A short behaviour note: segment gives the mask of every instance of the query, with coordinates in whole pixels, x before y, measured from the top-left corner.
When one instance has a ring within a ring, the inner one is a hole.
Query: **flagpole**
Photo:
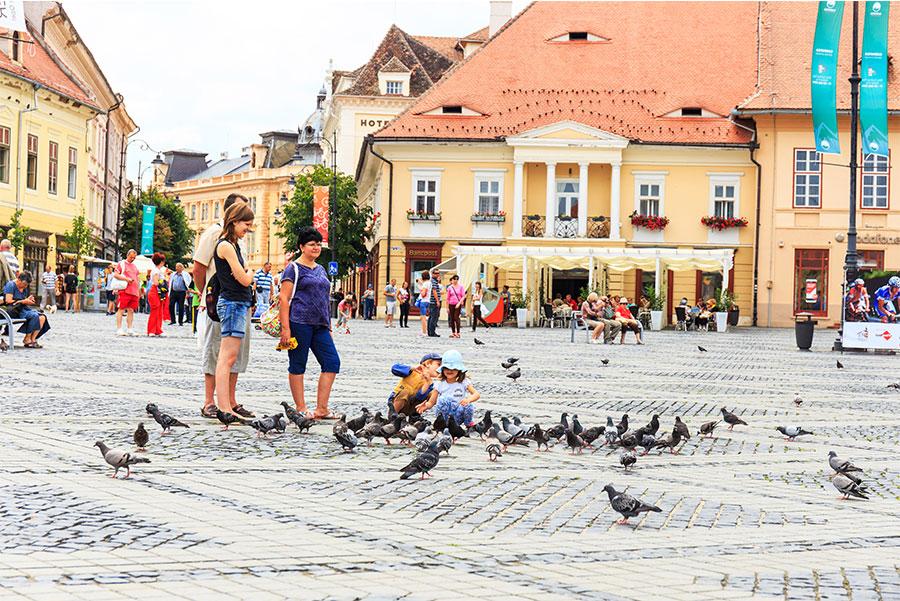
[[[860,82],[858,38],[859,32],[858,21],[859,5],[857,0],[852,0],[852,45],[851,60],[852,70],[849,78],[851,99],[850,112],[850,159],[849,164],[850,178],[849,201],[849,220],[847,238],[847,251],[845,259],[845,282],[853,281],[857,277],[858,265],[856,216],[857,204],[858,134],[858,122],[859,86]]]

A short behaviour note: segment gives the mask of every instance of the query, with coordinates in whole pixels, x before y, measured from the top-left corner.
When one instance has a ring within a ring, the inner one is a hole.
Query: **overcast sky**
[[[258,141],[258,133],[275,129],[293,129],[311,113],[330,58],[336,69],[354,69],[368,60],[392,22],[413,35],[462,36],[489,24],[489,0],[264,0],[234,2],[227,0],[158,1],[108,0],[65,0],[65,8],[114,89],[125,96],[127,109],[141,130],[137,136],[159,151],[185,147],[202,151],[216,159],[223,150],[235,157],[243,147]],[[136,142],[129,147],[129,177],[137,180],[139,159],[145,168],[154,154],[140,151]],[[525,7],[527,0],[515,0],[513,15]]]

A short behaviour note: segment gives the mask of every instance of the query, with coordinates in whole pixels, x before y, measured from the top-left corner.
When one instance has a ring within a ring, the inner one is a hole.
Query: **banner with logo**
[[[27,32],[25,21],[24,4],[23,0],[0,0],[0,29],[8,29],[14,31]]]
[[[142,222],[141,249],[140,254],[145,255],[149,255],[153,254],[154,231],[155,217],[157,207],[153,205],[142,205]]]
[[[838,49],[844,4],[843,0],[821,0],[819,3],[813,47],[811,70],[811,97],[813,125],[816,148],[820,153],[840,154],[837,120],[836,103],[836,84]]]
[[[313,225],[323,237],[323,245],[327,246],[329,242],[329,187],[325,186],[313,186]]]
[[[886,1],[866,1],[861,66],[860,99],[860,119],[864,153],[888,156],[887,120],[887,38],[890,2]]]
[[[844,348],[876,349],[895,350],[900,349],[900,324],[888,324],[877,322],[845,322],[843,325],[842,344]]]

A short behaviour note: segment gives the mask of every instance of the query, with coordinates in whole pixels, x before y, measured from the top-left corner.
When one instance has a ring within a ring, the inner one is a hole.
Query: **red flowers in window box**
[[[744,218],[723,217],[715,216],[705,216],[700,219],[702,224],[712,229],[719,231],[734,228],[739,228],[748,226],[748,221]]]
[[[635,211],[630,216],[631,224],[636,227],[641,227],[653,231],[659,231],[664,230],[669,223],[668,217],[641,215]]]

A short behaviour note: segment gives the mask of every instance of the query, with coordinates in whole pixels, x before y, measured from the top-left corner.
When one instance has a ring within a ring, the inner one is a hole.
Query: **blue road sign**
[[[328,272],[329,276],[337,276],[338,272],[338,263],[334,261],[328,263]]]

